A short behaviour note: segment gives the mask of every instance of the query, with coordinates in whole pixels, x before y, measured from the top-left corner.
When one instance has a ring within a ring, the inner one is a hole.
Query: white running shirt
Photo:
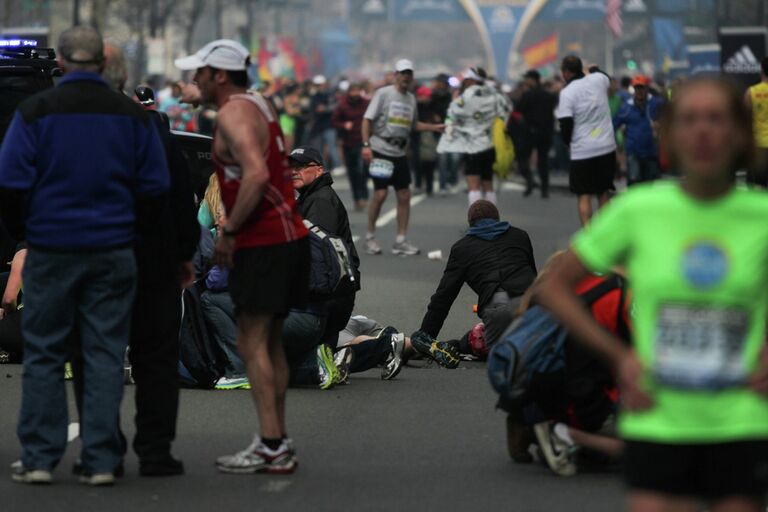
[[[608,77],[602,73],[596,72],[570,82],[560,93],[559,103],[556,114],[558,119],[572,117],[574,121],[573,135],[570,147],[571,155],[571,160],[584,160],[605,155],[616,150],[615,138],[607,92],[611,82]]]

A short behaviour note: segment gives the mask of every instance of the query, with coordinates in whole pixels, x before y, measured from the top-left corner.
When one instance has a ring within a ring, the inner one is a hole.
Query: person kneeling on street
[[[526,232],[500,220],[499,210],[490,201],[478,200],[471,205],[468,212],[469,232],[452,247],[444,273],[436,291],[432,297],[420,328],[412,337],[413,346],[419,352],[435,359],[442,365],[455,367],[459,360],[459,352],[455,344],[435,341],[463,284],[467,283],[478,296],[478,312],[485,325],[485,341],[490,349],[511,323],[520,297],[534,281],[537,273],[531,241]]]
[[[313,298],[322,304],[327,314],[321,341],[335,353],[336,367],[347,368],[353,373],[361,372],[396,361],[401,361],[404,344],[397,343],[391,335],[380,337],[337,351],[339,333],[347,326],[354,308],[356,294],[360,289],[360,261],[352,238],[347,211],[333,188],[333,178],[325,169],[321,153],[308,145],[294,149],[289,156],[294,186],[298,192],[297,207],[302,217],[328,235],[337,237],[342,240],[348,251],[353,280],[329,296],[317,296]],[[386,380],[395,376],[399,370],[399,362],[397,368],[382,378]]]

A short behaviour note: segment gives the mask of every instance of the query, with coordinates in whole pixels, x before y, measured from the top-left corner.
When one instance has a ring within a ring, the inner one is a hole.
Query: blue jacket
[[[66,75],[58,86],[33,96],[22,102],[14,116],[0,150],[0,186],[4,195],[23,196],[26,241],[33,247],[76,250],[127,247],[134,243],[137,233],[137,211],[144,203],[164,196],[168,192],[170,179],[163,144],[154,124],[143,110],[128,98],[114,91],[96,73],[74,72]],[[4,219],[15,215],[4,210]]]
[[[652,122],[657,120],[660,114],[660,108],[663,102],[655,97],[649,96],[644,110],[640,108],[631,100],[623,105],[613,118],[614,129],[618,130],[622,125],[626,127],[625,138],[625,147],[627,154],[646,159],[658,158],[658,149],[653,134]]]

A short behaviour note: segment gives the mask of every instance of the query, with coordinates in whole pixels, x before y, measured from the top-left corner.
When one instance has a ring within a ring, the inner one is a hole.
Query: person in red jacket
[[[361,127],[364,114],[368,106],[369,101],[362,96],[363,89],[360,83],[353,83],[349,87],[346,95],[341,100],[334,111],[332,117],[332,125],[338,132],[342,143],[345,165],[355,205],[356,211],[362,211],[366,208],[368,197],[367,176],[361,160],[362,142]]]

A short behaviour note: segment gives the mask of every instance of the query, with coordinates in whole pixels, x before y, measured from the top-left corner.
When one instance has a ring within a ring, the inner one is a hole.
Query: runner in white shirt
[[[613,182],[616,171],[616,144],[608,99],[609,77],[595,68],[591,74],[585,76],[581,59],[575,56],[564,57],[561,67],[562,76],[567,82],[566,87],[561,91],[557,113],[564,141],[569,144],[571,153],[570,184],[571,191],[578,195],[578,207],[582,226],[588,223],[593,213],[592,196],[597,198],[599,208],[607,203],[614,188]]]

